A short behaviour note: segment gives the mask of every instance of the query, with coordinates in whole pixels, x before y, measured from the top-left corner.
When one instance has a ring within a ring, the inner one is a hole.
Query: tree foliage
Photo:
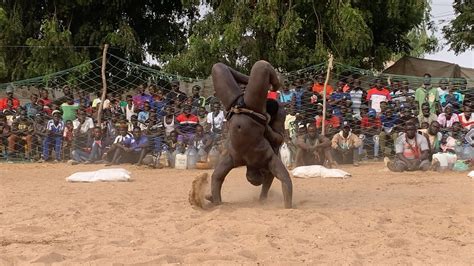
[[[453,6],[456,16],[456,18],[451,21],[449,25],[443,27],[443,32],[450,46],[450,50],[452,50],[457,54],[473,48],[474,42],[474,1],[470,0],[455,0]]]
[[[101,55],[100,46],[107,42],[111,44],[111,51],[117,55],[141,62],[145,57],[146,51],[153,55],[174,54],[183,49],[187,39],[187,25],[191,25],[196,16],[197,4],[192,1],[185,5],[181,1],[167,0],[156,1],[152,0],[103,0],[99,1],[89,0],[2,0],[0,6],[0,81],[14,80],[29,77],[40,73],[45,74],[59,66],[70,67],[82,59],[94,59]],[[58,46],[51,52],[50,48],[41,51],[32,46],[53,45],[63,46],[94,46],[98,48],[67,48],[60,53]],[[33,48],[12,47],[10,46],[31,46]],[[2,72],[2,61],[5,66]],[[51,54],[47,55],[49,50]]]
[[[384,63],[395,54],[408,53],[413,49],[409,34],[417,34],[421,31],[412,31],[417,27],[422,29],[429,6],[426,0],[377,0],[371,1],[349,0],[330,1],[318,0],[268,0],[256,1],[207,0],[209,11],[200,21],[195,23],[185,50],[176,57],[170,58],[166,67],[169,71],[189,75],[205,76],[209,74],[212,64],[220,60],[241,70],[248,71],[252,63],[260,59],[268,60],[287,72],[326,60],[328,51],[332,52],[337,60],[356,66],[382,69]],[[426,50],[431,46],[425,45]]]

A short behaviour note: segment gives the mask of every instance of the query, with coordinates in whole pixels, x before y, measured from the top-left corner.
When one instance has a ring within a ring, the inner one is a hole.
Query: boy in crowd
[[[44,139],[43,144],[43,154],[42,159],[38,162],[43,162],[48,161],[50,152],[50,144],[54,144],[55,156],[55,162],[59,162],[61,159],[61,154],[63,135],[64,127],[64,123],[61,119],[61,115],[60,111],[56,110],[52,112],[53,118],[47,122],[46,131],[47,129],[47,135]]]
[[[113,158],[111,162],[106,165],[112,165],[122,163],[130,163],[134,164],[137,163],[139,164],[146,154],[149,143],[147,137],[143,136],[140,128],[137,127],[133,129],[133,138],[128,138],[123,140],[122,144],[116,142],[116,146]]]

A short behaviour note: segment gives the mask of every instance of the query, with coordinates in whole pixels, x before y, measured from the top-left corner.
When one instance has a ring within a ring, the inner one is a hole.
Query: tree
[[[443,27],[443,32],[445,37],[447,41],[450,46],[450,50],[452,50],[457,54],[461,53],[465,51],[473,48],[474,42],[474,1],[470,0],[455,0],[453,6],[456,16],[448,25]]]
[[[254,61],[261,59],[268,60],[285,71],[291,71],[326,60],[328,51],[333,52],[337,61],[360,67],[382,69],[385,62],[398,53],[408,53],[412,50],[408,33],[417,27],[421,27],[429,6],[426,0],[402,0],[398,1],[384,0],[367,1],[349,0],[332,1],[316,0],[276,0],[254,1],[207,0],[208,7],[211,11],[199,21],[195,23],[185,50],[169,60],[166,66],[166,70],[186,75],[208,76],[213,63],[220,61],[247,72]]]
[[[0,77],[1,82],[31,77],[33,75],[46,74],[52,69],[44,68],[46,64],[39,65],[39,61],[46,59],[45,54],[31,48],[22,47],[35,44],[49,44],[44,35],[45,26],[49,25],[49,30],[56,28],[55,36],[62,38],[53,42],[60,45],[70,44],[72,46],[93,46],[91,47],[75,48],[74,51],[60,52],[56,48],[54,53],[59,53],[56,57],[52,55],[46,58],[52,65],[70,67],[77,61],[74,55],[79,54],[84,55],[86,59],[95,59],[101,55],[101,46],[106,42],[111,44],[111,52],[119,56],[140,62],[144,59],[147,52],[153,55],[171,55],[175,54],[184,48],[187,37],[187,30],[194,20],[197,9],[196,3],[191,2],[184,4],[180,1],[168,0],[157,1],[151,0],[104,0],[100,1],[88,0],[4,0],[0,2],[0,8],[4,11],[0,15],[0,62],[4,62],[7,73]],[[64,53],[69,53],[73,58],[64,63],[64,58],[58,57]],[[54,35],[50,30],[50,36]]]

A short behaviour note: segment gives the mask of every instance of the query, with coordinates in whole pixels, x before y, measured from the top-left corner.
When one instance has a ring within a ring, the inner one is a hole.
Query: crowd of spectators
[[[298,79],[284,84],[279,92],[269,91],[268,98],[277,100],[287,112],[285,124],[287,146],[292,154],[292,166],[323,164],[330,166],[343,163],[358,164],[361,160],[368,159],[380,160],[384,157],[394,158],[388,165],[391,170],[397,171],[427,169],[431,155],[440,152],[464,153],[464,149],[472,148],[474,118],[472,114],[474,92],[466,89],[466,82],[453,82],[442,78],[438,84],[432,84],[431,76],[426,73],[421,86],[413,86],[406,80],[388,80],[380,78],[362,82],[357,75],[345,77],[327,86],[324,96],[324,75],[320,74],[311,79]],[[73,90],[66,86],[62,89],[65,96],[50,100],[48,90],[43,88],[31,95],[30,101],[22,106],[14,94],[13,86],[6,89],[7,97],[0,99],[0,146],[6,159],[22,157],[37,161],[68,161],[73,164],[82,163],[98,163],[117,164],[125,162],[149,165],[149,159],[162,153],[184,152],[190,146],[208,153],[214,147],[225,150],[225,114],[218,100],[213,96],[206,98],[200,95],[200,86],[193,86],[191,96],[180,91],[178,82],[172,82],[170,90],[154,85],[139,85],[133,95],[108,94],[102,104],[99,94],[94,97],[82,90]],[[100,103],[103,107],[103,118],[100,124],[96,119]],[[323,119],[323,97],[327,104],[325,119]],[[326,131],[322,135],[323,124]]]

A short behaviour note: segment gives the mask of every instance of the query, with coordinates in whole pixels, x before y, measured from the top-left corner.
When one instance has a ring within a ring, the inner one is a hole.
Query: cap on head
[[[6,93],[13,93],[14,89],[12,85],[8,85],[6,88]]]
[[[376,110],[374,109],[369,109],[368,114],[368,116],[373,117],[377,116],[376,115]]]

